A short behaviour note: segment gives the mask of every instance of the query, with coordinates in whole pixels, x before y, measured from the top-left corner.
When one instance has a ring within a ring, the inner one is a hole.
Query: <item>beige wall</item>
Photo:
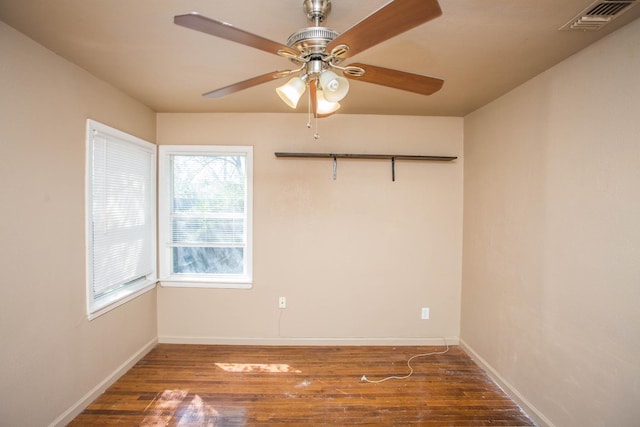
[[[307,116],[299,114],[158,114],[158,144],[189,144],[254,145],[254,285],[252,290],[230,290],[162,288],[158,290],[159,340],[168,342],[295,343],[355,342],[362,343],[440,342],[441,335],[457,341],[459,333],[462,203],[462,159],[449,163],[397,161],[396,182],[391,182],[391,166],[389,161],[338,160],[338,180],[332,181],[332,161],[328,159],[276,159],[274,151],[313,152],[425,154],[462,156],[462,118],[357,116],[336,116],[320,121],[321,140],[312,139],[313,131],[306,128]],[[288,297],[288,307],[281,314],[277,306],[278,296]],[[420,320],[421,306],[431,307],[431,320]]]
[[[640,41],[640,21],[636,21],[465,118],[464,247],[461,338],[464,342],[551,423],[560,426],[636,426],[640,417]]]
[[[119,367],[156,338],[156,296],[154,291],[90,322],[86,319],[85,306],[84,160],[85,146],[85,121],[89,117],[151,141],[155,140],[155,116],[153,112],[49,51],[0,22],[0,186],[2,205],[0,236],[2,242],[0,300],[0,424],[8,426],[43,426],[56,420]]]
[[[0,420],[6,425],[39,426],[60,420],[102,382],[155,341],[254,343],[435,343],[443,336],[454,342],[460,334],[467,348],[528,403],[542,421],[560,426],[589,425],[632,425],[640,416],[640,225],[640,84],[639,20],[464,119],[464,222],[463,217],[463,118],[339,116],[320,121],[322,139],[314,142],[304,115],[158,114],[152,111],[0,23],[0,186],[3,205],[0,238],[3,242],[0,311]],[[254,287],[250,290],[160,288],[90,322],[86,320],[84,293],[84,128],[89,117],[151,141],[163,144],[232,144],[255,146]],[[333,181],[331,160],[275,159],[273,151],[458,155],[454,163],[397,162],[397,182],[391,182],[389,162],[339,160],[337,181]],[[431,321],[418,318],[422,306],[431,307]],[[288,309],[277,310],[277,297],[288,297]]]

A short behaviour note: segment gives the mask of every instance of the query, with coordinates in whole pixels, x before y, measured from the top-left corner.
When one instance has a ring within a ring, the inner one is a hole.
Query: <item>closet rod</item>
[[[362,159],[375,159],[390,160],[394,159],[399,160],[411,160],[434,161],[451,161],[458,158],[455,156],[439,156],[417,155],[384,154],[350,154],[328,153],[310,153],[288,152],[275,152],[275,157],[306,158],[335,158]]]
[[[337,158],[354,159],[374,159],[391,160],[392,172],[392,181],[395,181],[395,160],[402,160],[435,161],[451,161],[458,158],[454,156],[437,156],[415,155],[403,155],[381,154],[349,154],[327,153],[274,152],[276,157],[301,158],[329,158],[333,159],[333,178],[335,181],[337,174]]]

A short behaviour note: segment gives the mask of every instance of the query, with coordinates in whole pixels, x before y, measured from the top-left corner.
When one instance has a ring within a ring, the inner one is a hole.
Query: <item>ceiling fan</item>
[[[329,28],[320,26],[331,10],[331,0],[303,0],[303,7],[308,19],[314,26],[301,29],[292,34],[284,45],[237,28],[230,24],[205,17],[195,12],[174,17],[175,24],[278,55],[290,60],[297,65],[296,69],[272,72],[229,85],[203,94],[207,98],[217,98],[277,79],[295,75],[286,84],[276,89],[277,93],[287,105],[294,109],[308,86],[310,99],[310,107],[315,118],[324,117],[336,112],[349,89],[348,78],[429,96],[439,90],[444,83],[441,79],[360,63],[355,63],[345,66],[338,65],[344,60],[384,41],[440,16],[442,12],[437,0],[393,0],[341,34]]]

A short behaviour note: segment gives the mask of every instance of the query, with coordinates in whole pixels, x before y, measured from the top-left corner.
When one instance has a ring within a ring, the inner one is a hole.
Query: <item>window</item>
[[[163,285],[171,286],[250,288],[252,278],[252,146],[160,146],[159,214],[160,228],[160,279]]]
[[[155,180],[156,146],[150,143],[92,120],[87,120],[86,176],[87,308],[89,318],[93,318],[153,288],[156,282],[156,259]]]

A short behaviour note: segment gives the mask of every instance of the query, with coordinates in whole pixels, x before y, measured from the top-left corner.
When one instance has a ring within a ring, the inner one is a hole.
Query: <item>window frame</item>
[[[155,288],[157,283],[157,232],[156,199],[157,179],[156,181],[157,148],[155,144],[144,140],[91,119],[87,119],[86,126],[85,190],[85,203],[86,277],[86,308],[88,319],[92,320],[137,297]],[[104,295],[96,295],[94,288],[94,273],[96,269],[93,262],[95,249],[94,238],[94,137],[98,133],[112,142],[128,144],[137,149],[141,149],[151,154],[148,182],[149,186],[145,192],[146,201],[145,208],[145,225],[149,234],[148,249],[144,255],[150,264],[151,272],[145,275],[143,279],[135,279]]]
[[[253,146],[243,145],[159,145],[158,188],[158,231],[159,282],[162,287],[174,287],[219,288],[228,289],[252,289],[253,277]],[[174,155],[240,155],[245,157],[246,177],[245,197],[246,239],[244,250],[245,273],[243,275],[177,274],[172,273],[171,231],[172,175],[170,158]]]

